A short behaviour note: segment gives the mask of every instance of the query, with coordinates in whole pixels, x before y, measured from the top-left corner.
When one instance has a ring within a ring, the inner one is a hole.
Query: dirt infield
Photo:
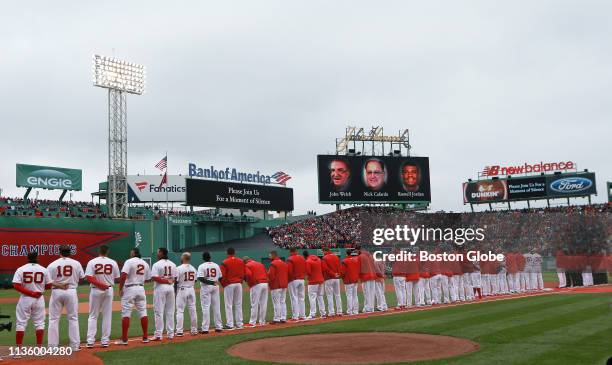
[[[349,364],[390,363],[447,358],[479,350],[479,345],[469,340],[446,336],[408,333],[362,332],[355,333],[317,334],[267,338],[244,342],[231,346],[227,351],[230,355],[250,360],[302,364]]]

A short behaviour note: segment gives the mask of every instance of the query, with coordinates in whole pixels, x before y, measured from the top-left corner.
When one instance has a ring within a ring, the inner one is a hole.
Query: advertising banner
[[[380,202],[407,203],[418,201],[431,201],[429,165],[429,157],[400,157],[366,156],[318,155],[318,175],[319,203],[341,203],[345,202],[360,203]]]
[[[509,201],[535,199],[554,199],[558,198],[586,196],[596,193],[596,181],[594,173],[572,173],[568,174],[551,175],[505,179],[485,180],[463,183],[464,203],[471,203],[475,204],[484,203]]]
[[[483,180],[479,181],[463,183],[463,189],[464,203],[487,203],[504,201],[508,199],[508,188],[506,180]]]
[[[82,190],[82,170],[56,167],[34,165],[16,164],[16,187],[26,187],[50,189],[70,190],[74,190],[78,191]]]
[[[551,198],[556,198],[572,196],[582,196],[592,194],[596,194],[596,182],[594,173],[582,173],[580,174],[568,174],[548,176],[546,178],[547,195]]]
[[[239,208],[257,210],[290,211],[294,210],[293,195],[293,189],[275,186],[233,183],[209,180],[197,179],[186,179],[186,205],[193,206],[234,208]]]
[[[153,202],[165,202],[167,198],[169,202],[184,202],[186,189],[185,182],[185,176],[175,175],[167,175],[167,183],[161,184],[162,180],[162,175],[128,175],[127,179],[128,183],[128,200],[130,203]]]
[[[541,177],[525,178],[509,179],[507,180],[508,192],[508,200],[523,199],[527,199],[546,198],[546,178],[542,175]]]

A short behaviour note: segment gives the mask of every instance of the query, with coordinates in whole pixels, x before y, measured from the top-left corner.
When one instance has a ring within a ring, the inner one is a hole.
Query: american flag
[[[164,171],[165,168],[166,170],[167,164],[167,156],[166,156],[160,160],[160,161],[154,166],[160,170]]]
[[[272,175],[272,178],[274,178],[276,182],[280,184],[285,185],[287,180],[291,179],[291,176],[281,171],[279,171]]]

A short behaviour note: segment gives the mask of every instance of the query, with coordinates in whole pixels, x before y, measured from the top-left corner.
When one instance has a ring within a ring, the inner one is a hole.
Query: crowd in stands
[[[38,217],[61,218],[74,218],[97,219],[108,218],[106,206],[98,203],[78,201],[66,201],[35,199],[12,198],[8,197],[0,197],[0,216]],[[175,210],[167,210],[158,205],[146,206],[138,206],[134,205],[129,208],[129,218],[139,220],[152,219],[156,220],[163,219],[168,215],[178,217],[194,217],[214,219],[219,218],[244,218],[247,216],[236,217],[232,214],[220,213],[214,209],[201,210],[197,211]]]
[[[99,204],[91,202],[61,201],[53,200],[31,199],[16,198],[0,197],[0,216],[21,216],[67,218],[106,218],[107,216]]]
[[[275,244],[283,248],[306,248],[367,246],[372,244],[372,233],[375,228],[393,228],[398,225],[406,225],[410,227],[443,228],[485,228],[485,238],[480,247],[504,250],[520,249],[524,251],[536,250],[542,255],[553,255],[559,249],[598,251],[609,248],[608,241],[612,236],[612,205],[606,204],[591,205],[478,212],[452,213],[441,212],[427,213],[408,211],[387,207],[359,207],[342,210],[292,223],[271,228],[267,231]]]

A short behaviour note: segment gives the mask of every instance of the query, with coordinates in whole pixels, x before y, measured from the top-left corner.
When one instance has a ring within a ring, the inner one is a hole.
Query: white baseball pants
[[[154,337],[162,337],[164,329],[164,316],[165,318],[165,327],[168,338],[174,338],[174,323],[175,301],[174,290],[171,285],[163,285],[155,287],[154,291],[154,303],[155,325]]]
[[[242,287],[241,283],[228,284],[224,289],[224,300],[225,304],[226,324],[229,327],[234,327],[234,323],[238,327],[243,327],[242,300]]]
[[[384,311],[388,309],[386,301],[385,292],[385,281],[383,280],[376,280],[375,283],[375,292],[376,308],[381,311]]]
[[[80,337],[78,321],[78,299],[76,289],[53,289],[51,295],[49,306],[48,347],[57,347],[59,344],[59,322],[61,314],[63,308],[66,308],[70,346],[73,348],[78,348],[80,341]]]
[[[374,308],[376,285],[374,280],[370,280],[368,281],[362,282],[362,288],[364,296],[364,303],[363,312],[373,312]]]
[[[44,296],[37,298],[29,297],[31,296],[21,295],[17,304],[16,311],[16,320],[15,331],[25,331],[28,321],[31,317],[34,326],[36,330],[45,329],[45,305]]]
[[[89,310],[87,336],[87,343],[94,344],[97,331],[97,321],[100,314],[102,315],[101,340],[101,344],[109,344],[111,331],[112,315],[112,304],[114,292],[113,286],[108,288],[107,290],[101,290],[94,286],[90,289],[89,304]]]
[[[282,321],[286,321],[287,317],[286,298],[287,288],[281,288],[279,289],[275,289],[271,290],[271,294],[273,305],[274,314],[273,318],[275,322]],[[265,321],[265,311],[264,313],[264,323]]]
[[[358,289],[357,282],[352,284],[345,284],[345,288],[347,299],[347,314],[359,314],[359,303],[358,292],[357,294]]]
[[[253,325],[260,324],[265,324],[266,320],[266,316],[268,299],[268,292],[269,288],[267,283],[260,283],[250,288],[250,319],[249,323]]]
[[[326,295],[327,297],[328,313],[332,316],[336,314],[342,314],[343,311],[342,306],[342,300],[340,290],[340,279],[329,279],[324,282]],[[336,309],[334,312],[334,300],[335,299]]]
[[[223,329],[222,320],[220,306],[220,298],[219,287],[215,285],[202,285],[200,293],[201,304],[202,314],[202,324],[201,331],[208,331],[210,326],[210,310],[212,307],[215,324],[215,329]]]
[[[397,301],[397,306],[400,307],[406,306],[406,281],[405,276],[394,276],[393,279],[394,287],[396,295]]]
[[[303,279],[297,279],[288,283],[288,290],[290,298],[292,311],[292,319],[305,318],[305,285]]]
[[[183,333],[184,321],[184,311],[187,306],[189,312],[190,322],[190,333],[197,333],[197,319],[196,302],[195,289],[192,287],[180,287],[177,292],[176,299],[176,333]]]
[[[310,312],[309,317],[315,317],[317,312],[317,304],[318,302],[319,312],[322,316],[326,316],[324,297],[324,284],[309,284],[308,287],[309,304],[310,308]]]

